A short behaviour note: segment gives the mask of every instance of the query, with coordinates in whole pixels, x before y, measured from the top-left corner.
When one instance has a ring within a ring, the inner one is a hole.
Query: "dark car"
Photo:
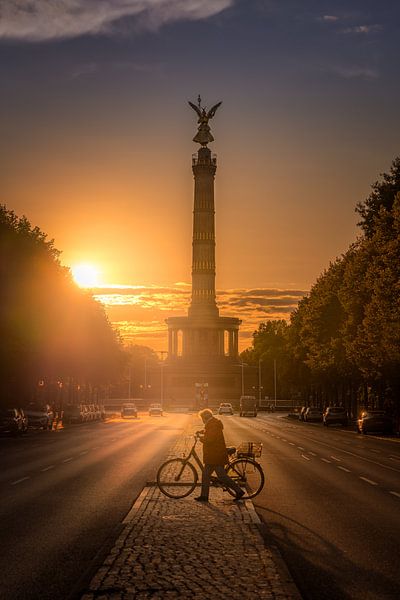
[[[257,417],[257,401],[255,396],[241,396],[240,401],[240,417],[248,416],[252,416]]]
[[[331,406],[332,407],[327,407],[323,415],[323,422],[326,427],[332,424],[340,424],[347,427],[348,421],[348,416],[347,412],[343,407]]]
[[[309,422],[321,422],[323,418],[321,409],[316,408],[312,407],[308,407],[305,412],[304,415],[304,421]]]
[[[149,416],[155,416],[153,415],[163,416],[163,412],[162,405],[158,403],[151,403],[149,407]]]
[[[49,405],[43,405],[32,402],[25,407],[24,410],[25,415],[28,417],[30,427],[33,427],[45,429],[52,429],[54,419],[54,415],[53,411]]]
[[[10,433],[13,435],[18,435],[23,433],[23,422],[21,414],[17,408],[0,408],[0,432],[5,433]]]
[[[366,410],[361,413],[360,417],[357,422],[357,432],[365,434],[373,432],[376,433],[386,433],[390,434],[393,430],[393,423],[391,417],[386,414],[384,410]]]
[[[63,411],[63,415],[62,419],[64,424],[81,423],[84,421],[84,417],[83,410],[82,406],[78,405],[66,405]]]
[[[121,412],[121,416],[122,418],[133,417],[137,418],[138,414],[138,412],[135,404],[133,403],[125,403],[122,405]]]

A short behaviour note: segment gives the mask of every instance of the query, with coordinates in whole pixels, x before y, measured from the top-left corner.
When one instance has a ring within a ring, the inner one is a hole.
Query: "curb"
[[[266,547],[269,549],[273,556],[274,562],[282,581],[282,585],[287,593],[292,596],[293,600],[304,600],[304,599],[291,575],[287,566],[277,545],[270,540],[270,536],[267,525],[259,519],[258,529]]]

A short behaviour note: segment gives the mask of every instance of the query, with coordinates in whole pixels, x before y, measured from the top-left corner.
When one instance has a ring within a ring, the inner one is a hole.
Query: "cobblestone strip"
[[[146,488],[125,520],[126,525],[110,553],[91,582],[88,591],[82,596],[82,600],[133,600],[178,598],[182,599],[215,600],[223,599],[242,600],[274,599],[279,600],[298,600],[299,596],[290,592],[283,582],[276,567],[272,553],[265,545],[258,528],[254,507],[250,501],[234,503],[231,497],[220,488],[211,488],[210,504],[195,503],[192,496],[178,500],[166,498],[154,485]],[[183,453],[184,440],[182,436],[170,451],[172,457]]]

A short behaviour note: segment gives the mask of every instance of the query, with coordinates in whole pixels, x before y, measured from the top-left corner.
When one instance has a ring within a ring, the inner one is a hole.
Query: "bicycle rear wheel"
[[[161,465],[157,473],[157,484],[161,492],[170,498],[177,499],[184,498],[192,493],[196,486],[198,478],[198,473],[192,464],[180,458],[175,458],[167,461]]]
[[[263,471],[258,462],[248,458],[238,458],[227,465],[226,470],[227,475],[233,480],[242,488],[246,489],[246,493],[243,497],[243,499],[251,499],[260,493],[264,486],[265,480]],[[230,488],[228,488],[228,492],[233,496],[235,496],[235,492]]]

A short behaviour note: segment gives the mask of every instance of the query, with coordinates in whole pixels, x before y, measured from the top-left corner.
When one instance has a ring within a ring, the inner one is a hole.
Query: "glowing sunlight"
[[[99,271],[94,265],[88,264],[79,264],[71,267],[72,274],[75,281],[80,287],[92,288],[98,285],[98,281]]]

